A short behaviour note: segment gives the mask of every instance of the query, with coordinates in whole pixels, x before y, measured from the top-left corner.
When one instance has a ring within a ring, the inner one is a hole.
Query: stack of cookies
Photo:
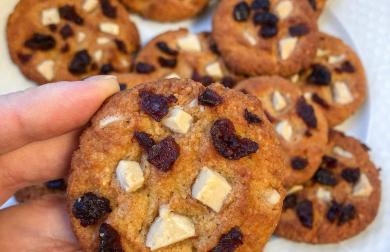
[[[379,171],[370,159],[368,146],[334,128],[352,116],[364,103],[367,93],[365,72],[357,54],[341,40],[318,30],[317,21],[325,4],[323,0],[221,0],[213,13],[212,30],[195,34],[184,28],[161,33],[140,49],[137,27],[128,19],[128,10],[160,22],[178,21],[198,14],[208,5],[208,1],[106,0],[44,0],[34,4],[32,0],[21,0],[9,20],[7,33],[11,57],[26,77],[40,84],[60,80],[78,80],[94,74],[115,74],[123,90],[109,99],[93,118],[89,127],[81,136],[79,149],[74,154],[70,176],[67,180],[52,181],[43,186],[20,193],[20,201],[31,198],[33,190],[46,193],[62,191],[66,185],[70,216],[74,231],[85,251],[261,251],[272,234],[294,241],[310,243],[335,243],[359,234],[375,219],[380,204],[381,190]],[[31,26],[28,31],[22,30],[27,18]]]

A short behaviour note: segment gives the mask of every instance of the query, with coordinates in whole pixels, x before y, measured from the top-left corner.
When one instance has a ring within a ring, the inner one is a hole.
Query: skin
[[[63,82],[46,85],[6,95],[0,96],[0,206],[19,189],[31,185],[60,178],[67,174],[72,154],[78,145],[78,138],[81,130],[108,97],[119,91],[119,86],[115,77],[109,76],[94,76],[83,81],[73,82]],[[81,251],[77,241],[71,229],[70,222],[66,212],[65,199],[61,196],[49,196],[38,200],[0,210],[0,248],[4,251],[27,251],[31,252],[40,251]]]

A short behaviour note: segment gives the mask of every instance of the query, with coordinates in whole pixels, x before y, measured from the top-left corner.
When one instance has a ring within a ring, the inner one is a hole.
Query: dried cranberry
[[[293,25],[289,27],[289,33],[292,37],[296,37],[303,36],[309,33],[310,32],[310,28],[305,24],[304,23],[300,23],[300,24]]]
[[[335,69],[336,71],[336,72],[340,73],[345,72],[349,73],[353,73],[355,72],[355,68],[350,61],[344,61],[341,65],[341,66]]]
[[[307,79],[307,80],[309,83],[322,86],[331,84],[330,83],[332,78],[331,73],[327,67],[323,65],[319,64],[315,64],[311,66],[311,72]]]
[[[120,91],[123,91],[127,89],[127,84],[125,83],[119,83]]]
[[[84,227],[95,224],[105,215],[111,212],[112,210],[110,206],[110,201],[104,197],[100,197],[95,194],[91,192],[88,192],[83,195],[77,199],[75,201],[73,205],[72,212],[75,218],[80,219],[80,224]]]
[[[311,97],[312,101],[321,106],[321,107],[325,109],[329,109],[330,107],[330,105],[322,98],[317,94],[315,93],[313,93]]]
[[[69,5],[65,5],[61,7],[60,6],[59,11],[60,17],[66,20],[71,21],[79,25],[83,25],[84,23],[84,21],[82,17],[78,15],[74,6]]]
[[[305,123],[309,128],[317,128],[317,120],[313,107],[309,104],[306,101],[304,97],[300,97],[297,102],[296,107],[296,111],[298,115]]]
[[[46,182],[45,185],[48,189],[57,190],[66,190],[67,185],[64,179],[57,179],[59,180],[54,180]]]
[[[144,112],[150,116],[155,120],[159,122],[162,118],[168,114],[169,107],[169,103],[168,98],[162,95],[152,93],[154,92],[144,90],[139,93],[140,98],[141,98],[140,102],[141,108]]]
[[[160,41],[156,43],[156,47],[163,52],[169,55],[174,56],[178,55],[178,51],[173,49],[168,46],[168,44],[162,41]]]
[[[239,246],[243,244],[243,235],[240,230],[239,227],[233,227],[233,228],[229,230],[229,232],[222,235],[218,243],[210,252],[232,252],[236,250]]]
[[[310,5],[314,11],[317,11],[317,5],[316,0],[308,0],[308,1]]]
[[[158,56],[158,61],[161,67],[168,68],[175,68],[177,64],[177,60],[174,58],[170,59],[166,58],[160,56],[159,58]]]
[[[113,68],[112,64],[108,63],[109,64],[103,64],[100,69],[100,72],[98,73],[105,75],[110,73],[114,71],[114,66]]]
[[[355,207],[352,204],[348,204],[341,207],[340,211],[340,215],[338,219],[338,225],[342,225],[348,222],[356,217],[356,211]]]
[[[33,55],[29,54],[18,53],[17,56],[19,60],[20,60],[22,64],[25,64],[31,60],[32,56]]]
[[[74,35],[74,33],[72,28],[69,24],[65,24],[60,30],[60,33],[63,39],[66,39]]]
[[[127,47],[125,43],[122,40],[116,39],[114,41],[116,45],[118,50],[121,52],[126,54],[128,51],[127,52]]]
[[[268,0],[254,0],[251,5],[251,8],[254,10],[258,10],[269,11],[270,7],[270,1]]]
[[[52,32],[56,32],[57,30],[57,25],[53,24],[51,24],[48,26],[50,31]]]
[[[83,74],[87,72],[87,68],[88,66],[91,62],[91,58],[88,53],[88,51],[84,49],[84,50],[79,51],[75,54],[68,67],[69,72],[73,74]]]
[[[70,47],[68,43],[65,43],[61,48],[61,50],[60,48],[61,53],[65,53],[69,51],[70,49]]]
[[[313,205],[311,201],[309,200],[304,200],[300,202],[299,202],[296,207],[296,209],[295,207],[296,213],[302,225],[307,228],[311,229],[313,225]]]
[[[207,75],[201,76],[203,75],[201,75],[195,70],[192,75],[191,78],[193,80],[201,83],[205,86],[208,86],[212,84],[213,82],[214,84],[214,80],[211,76]]]
[[[253,113],[249,111],[247,110],[249,109],[245,109],[244,112],[244,117],[246,121],[250,124],[260,124],[262,123],[262,119],[261,121],[260,117]]]
[[[180,152],[180,148],[173,137],[169,136],[168,136],[159,143],[152,146],[148,151],[148,158],[147,160],[158,169],[164,172],[168,172],[172,167],[174,163],[177,159],[179,156]]]
[[[223,98],[217,93],[213,90],[208,88],[206,88],[204,92],[201,93],[198,97],[199,104],[212,107],[219,105],[223,102]]]
[[[335,201],[333,200],[331,203],[330,207],[329,207],[327,212],[326,214],[326,218],[332,223],[339,217],[341,205]]]
[[[233,78],[229,76],[224,76],[226,77],[223,77],[220,81],[222,85],[228,88],[233,88],[236,83],[234,79]]]
[[[103,14],[107,17],[112,18],[116,18],[117,16],[117,10],[115,6],[111,5],[110,0],[100,0],[100,4]]]
[[[253,21],[255,25],[265,25],[276,26],[276,25],[278,22],[279,18],[275,14],[268,12],[256,12],[253,17]]]
[[[318,183],[325,185],[331,186],[335,186],[337,184],[337,180],[334,174],[330,170],[322,168],[319,168],[316,172],[314,176],[313,175],[313,180]]]
[[[134,136],[139,144],[143,148],[147,151],[154,145],[156,144],[154,140],[153,139],[150,134],[143,132],[136,131],[134,134]]]
[[[286,196],[283,202],[283,210],[286,210],[291,208],[295,208],[297,204],[297,195],[295,194],[290,194]]]
[[[348,182],[353,184],[357,183],[360,177],[361,173],[360,169],[358,168],[346,168],[342,170],[341,175],[344,180]]]
[[[147,74],[155,71],[155,67],[153,65],[146,63],[142,62],[138,62],[135,67],[135,71],[138,73],[143,74]]]
[[[214,54],[219,55],[220,55],[220,53],[219,49],[217,45],[213,40],[211,43],[210,41],[210,49]]]
[[[50,35],[43,34],[39,33],[34,33],[31,38],[25,41],[24,46],[30,49],[35,50],[47,51],[52,49],[56,46],[56,42],[54,38]]]
[[[260,28],[259,33],[259,35],[264,38],[266,39],[274,37],[278,32],[278,29],[276,25],[264,25]]]
[[[245,21],[249,18],[250,14],[250,8],[248,4],[244,1],[242,1],[238,3],[234,6],[233,15],[234,19],[237,21],[242,22],[240,21]]]
[[[324,168],[333,169],[331,168],[336,168],[338,163],[337,159],[330,156],[325,155],[322,157],[322,161],[321,164]]]
[[[118,232],[110,225],[106,223],[102,223],[99,228],[99,247],[98,251],[101,252],[109,252],[107,251],[114,252],[124,252],[123,248],[122,248],[120,236]]]
[[[236,135],[236,131],[232,122],[228,119],[220,119],[215,121],[211,128],[210,132],[212,139],[213,144],[217,152],[224,157],[231,160],[237,160],[244,157],[256,152],[260,146],[257,143],[247,138],[242,138]]]
[[[308,163],[307,159],[306,159],[298,156],[291,158],[291,167],[295,170],[302,170],[307,167]]]

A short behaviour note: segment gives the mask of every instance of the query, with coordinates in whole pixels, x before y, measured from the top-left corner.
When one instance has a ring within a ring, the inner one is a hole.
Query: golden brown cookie
[[[297,72],[301,69],[309,66],[315,54],[318,42],[318,37],[317,20],[315,14],[307,0],[221,0],[213,17],[213,36],[223,57],[230,69],[240,74],[247,75],[270,75],[277,74],[283,76],[288,76]]]
[[[236,88],[237,89],[255,96],[262,102],[263,107],[267,114],[275,129],[284,149],[287,153],[289,157],[289,165],[286,171],[286,176],[285,185],[289,187],[296,184],[300,184],[310,179],[320,164],[324,149],[328,139],[328,125],[325,117],[320,108],[311,102],[307,102],[305,98],[297,87],[287,80],[277,76],[268,77],[264,76],[249,79],[239,82]]]
[[[365,101],[367,94],[367,87],[365,73],[363,66],[356,52],[341,40],[328,34],[322,33],[320,39],[319,47],[316,54],[314,61],[310,68],[298,74],[291,77],[292,81],[299,84],[303,92],[312,94],[311,99],[322,107],[330,125],[334,126],[343,122],[359,109]]]
[[[24,188],[17,191],[14,196],[18,202],[22,203],[24,202],[38,199],[46,195],[55,194],[60,194],[65,195],[66,186],[66,182],[63,178],[58,180],[48,181],[47,183],[39,185],[35,185],[27,187]]]
[[[239,78],[228,70],[225,64],[219,54],[219,51],[209,33],[204,32],[197,34],[192,33],[185,29],[180,29],[175,31],[169,31],[159,35],[148,43],[140,52],[137,57],[134,69],[135,73],[148,76],[149,80],[168,78],[190,78],[205,85],[209,85],[217,80],[227,87],[233,87]]]
[[[158,21],[167,22],[171,22],[178,21],[190,18],[195,16],[198,14],[208,5],[209,1],[207,0],[163,0],[165,1],[157,0],[121,0],[123,4],[127,6],[133,11],[147,18],[152,19]]]
[[[86,251],[190,251],[260,251],[276,226],[279,216],[284,195],[283,179],[284,155],[271,125],[265,118],[260,102],[256,99],[226,88],[219,84],[212,84],[208,88],[191,80],[170,79],[143,84],[122,92],[110,98],[92,120],[92,124],[82,135],[79,149],[74,155],[67,194],[72,225],[82,247]]]
[[[381,196],[381,183],[379,177],[379,172],[375,166],[370,160],[367,147],[354,138],[346,136],[342,132],[331,131],[326,153],[323,157],[322,163],[318,170],[311,180],[300,186],[293,187],[284,201],[284,211],[275,234],[295,241],[313,243],[336,243],[354,236],[360,233],[373,221],[377,214]]]
[[[68,80],[78,80],[87,76],[99,74],[107,74],[111,72],[130,72],[132,62],[132,55],[139,47],[139,35],[135,26],[128,18],[128,14],[124,7],[116,0],[87,0],[83,1],[75,0],[21,0],[17,5],[8,20],[7,31],[8,48],[12,59],[26,77],[40,84],[57,81]]]

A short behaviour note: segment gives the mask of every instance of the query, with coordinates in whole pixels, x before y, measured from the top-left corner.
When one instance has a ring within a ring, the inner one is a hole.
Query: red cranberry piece
[[[342,170],[341,175],[344,180],[352,184],[353,184],[357,183],[360,178],[361,172],[359,168],[346,168]]]
[[[69,5],[65,5],[61,7],[60,6],[59,11],[60,17],[64,19],[76,23],[74,24],[83,25],[84,23],[84,22],[83,18],[78,15],[74,6]]]
[[[305,24],[304,23],[300,23],[300,24],[293,25],[289,27],[289,34],[293,37],[298,37],[303,36],[309,33],[310,32],[310,28]]]
[[[307,79],[307,81],[311,84],[313,84],[321,86],[325,86],[330,84],[332,78],[331,73],[327,67],[323,65],[319,64],[315,64],[311,66],[311,72]]]
[[[206,88],[204,92],[203,92],[198,96],[198,100],[201,105],[212,107],[216,106],[222,103],[223,102],[223,98],[217,93],[211,89],[207,88]]]
[[[257,114],[252,113],[246,109],[245,109],[244,113],[244,117],[249,124],[261,124],[262,122],[262,121],[259,116],[255,115]]]
[[[297,195],[295,194],[290,194],[286,196],[283,202],[283,210],[291,209],[296,207],[297,203]]]
[[[167,54],[172,56],[176,56],[178,55],[178,51],[173,49],[168,46],[168,44],[162,41],[160,41],[156,43],[156,47],[161,51]]]
[[[141,99],[140,102],[141,107],[142,111],[143,111],[157,121],[160,122],[162,118],[168,114],[169,106],[169,99],[162,95],[152,93],[154,92],[142,90],[144,91],[140,91],[139,95]]]
[[[95,194],[91,192],[88,192],[83,195],[77,199],[75,201],[73,205],[72,212],[75,218],[80,219],[80,224],[84,227],[95,224],[105,215],[111,212],[112,210],[110,206],[110,201],[104,197],[100,197]]]
[[[322,98],[317,94],[315,93],[313,93],[311,98],[313,102],[314,102],[319,105],[323,108],[325,109],[329,109],[330,107],[330,105]]]
[[[146,63],[142,62],[138,62],[135,67],[135,71],[138,73],[143,74],[147,74],[151,73],[155,71],[155,67],[153,65]]]
[[[56,190],[60,190],[62,191],[66,190],[67,185],[64,179],[57,179],[59,180],[54,180],[46,182],[45,185],[48,189]]]
[[[116,18],[117,16],[117,10],[115,6],[111,5],[110,0],[100,0],[100,5],[103,13],[106,17],[111,18]]]
[[[259,147],[257,143],[247,138],[242,138],[236,135],[236,131],[232,122],[228,119],[220,119],[215,121],[211,128],[210,132],[212,140],[214,147],[219,154],[224,157],[231,160],[237,160],[244,157],[256,152]]]
[[[337,202],[333,200],[331,203],[330,207],[329,207],[327,212],[326,214],[326,218],[332,223],[339,217],[341,205],[337,203]]]
[[[229,230],[229,232],[222,235],[218,243],[210,252],[232,252],[236,250],[237,248],[243,244],[243,235],[240,230],[239,227],[233,227],[233,228]]]
[[[161,67],[168,68],[175,68],[177,64],[177,60],[175,58],[171,59],[168,59],[160,56],[159,58],[158,56],[158,61]]]
[[[48,25],[49,30],[54,33],[55,32],[57,31],[57,25],[53,24],[49,24],[51,25]]]
[[[309,200],[303,200],[297,204],[296,208],[295,208],[298,218],[303,226],[307,228],[311,229],[313,225],[313,205],[311,201]]]
[[[118,50],[123,53],[125,54],[129,51],[127,51],[127,47],[125,43],[121,40],[119,39],[115,39],[114,41],[116,45]]]
[[[341,207],[340,211],[340,215],[338,219],[338,225],[342,225],[352,220],[356,217],[356,211],[355,207],[351,204],[348,204]]]
[[[278,29],[276,25],[262,25],[261,29],[259,31],[259,35],[264,38],[266,39],[274,37],[278,32]]]
[[[148,158],[147,160],[158,169],[164,172],[167,172],[172,169],[172,166],[179,156],[180,152],[180,148],[173,137],[169,136],[168,137],[164,139],[159,143],[152,146],[148,151]]]
[[[100,72],[98,73],[105,75],[110,73],[114,71],[114,66],[113,68],[112,64],[108,63],[109,64],[103,64],[100,69]]]
[[[250,14],[250,8],[248,4],[244,1],[242,1],[238,3],[234,6],[233,15],[234,19],[239,22],[245,21],[249,18]]]
[[[355,68],[351,62],[349,61],[344,61],[341,65],[341,66],[335,69],[337,71],[335,72],[341,73],[345,72],[348,73],[354,73],[356,69]]]
[[[81,74],[83,74],[87,72],[87,68],[91,62],[91,58],[88,53],[86,49],[79,51],[75,54],[70,63],[68,67],[69,72],[76,75]]]
[[[136,131],[134,134],[134,136],[141,147],[147,151],[154,145],[156,144],[154,140],[153,139],[150,134],[143,132]]]
[[[29,54],[18,53],[17,56],[19,60],[20,60],[22,64],[25,64],[31,60],[32,56],[33,55]]]
[[[309,128],[317,128],[317,121],[313,107],[309,104],[306,101],[304,97],[300,97],[297,102],[296,107],[296,111],[298,115],[305,123]]]
[[[60,30],[60,33],[63,39],[66,39],[74,35],[74,34],[73,30],[69,24],[64,25]]]
[[[331,186],[335,186],[337,184],[337,180],[335,176],[330,170],[322,168],[319,168],[316,172],[313,178],[314,181],[320,184]]]
[[[321,166],[325,168],[332,169],[332,168],[336,168],[338,163],[337,159],[330,156],[324,155],[322,158]]]
[[[214,80],[211,76],[207,75],[201,76],[203,75],[201,75],[195,70],[192,75],[191,78],[193,80],[201,83],[205,86],[208,86],[212,84],[213,82],[214,84]]]
[[[31,38],[25,41],[24,46],[30,49],[35,50],[47,51],[52,49],[56,46],[56,42],[54,38],[50,35],[48,35],[40,33],[34,33]]]
[[[251,8],[254,10],[258,10],[269,11],[270,7],[270,1],[268,0],[254,0],[251,5]]]
[[[106,223],[102,223],[99,228],[99,252],[103,252],[107,251],[114,252],[124,252],[123,248],[122,248],[120,236],[118,232],[110,225]]]
[[[276,26],[278,22],[279,18],[275,14],[268,12],[256,12],[253,17],[253,21],[255,25],[265,25]]]
[[[220,81],[222,85],[228,88],[233,88],[236,83],[234,79],[233,78],[229,76],[224,76],[226,77],[223,77]]]
[[[314,11],[317,11],[317,4],[316,0],[308,0],[308,1],[310,5]]]
[[[292,168],[295,170],[302,170],[307,167],[308,163],[307,159],[297,156],[292,158],[290,163]]]
[[[125,83],[119,83],[120,91],[123,91],[127,89],[127,84]]]

